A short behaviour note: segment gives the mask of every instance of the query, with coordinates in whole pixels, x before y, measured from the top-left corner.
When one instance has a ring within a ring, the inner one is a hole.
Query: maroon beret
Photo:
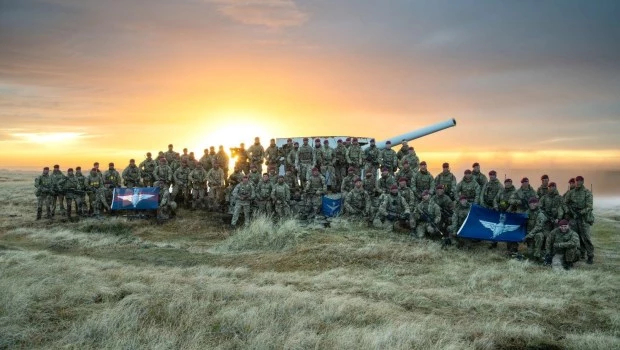
[[[521,179],[521,183],[529,182],[529,179],[526,177],[525,177]]]
[[[468,198],[466,196],[462,195],[459,197],[459,200],[465,200]]]
[[[468,169],[464,171],[464,174],[470,174],[473,172],[469,169]]]
[[[391,185],[390,187],[390,190],[398,189],[398,186],[394,184],[395,185]]]
[[[443,163],[442,167],[444,168],[448,168],[449,167],[449,163],[445,162],[447,163]]]
[[[422,196],[430,195],[430,194],[429,190],[425,190],[422,192]]]
[[[569,183],[575,183],[575,181],[576,183],[575,178],[571,178],[570,180],[569,178]]]
[[[419,165],[421,166],[422,165],[427,165],[426,161],[422,161],[422,163],[421,161]]]
[[[402,177],[398,179],[398,182],[407,182],[407,178],[403,177]]]
[[[491,170],[489,173],[489,175],[493,175],[493,176],[497,175],[496,171],[495,170]]]
[[[504,184],[505,183],[509,182],[512,183],[512,180],[509,178],[508,178],[504,180]]]
[[[44,167],[43,170],[49,170],[49,167]]]
[[[541,180],[548,179],[549,179],[549,176],[545,174],[546,175],[542,175],[541,178]]]
[[[534,197],[533,197],[529,199],[528,203],[537,203],[539,202],[538,198]]]
[[[560,226],[562,226],[569,225],[569,221],[565,219],[563,219],[559,221],[558,224]]]
[[[556,183],[554,182],[550,182],[548,186],[551,187],[557,187]]]
[[[477,162],[473,163],[472,167],[480,166],[481,165]]]
[[[582,176],[578,176],[574,179],[577,181],[582,181],[582,182],[584,181],[584,177]]]

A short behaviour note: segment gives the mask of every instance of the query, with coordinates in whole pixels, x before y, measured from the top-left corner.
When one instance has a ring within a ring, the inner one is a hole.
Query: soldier
[[[71,219],[72,203],[75,202],[76,214],[79,214],[79,210],[82,206],[80,194],[84,192],[84,183],[79,180],[74,174],[72,168],[67,169],[67,175],[64,182],[64,190],[66,194],[66,215],[68,219]]]
[[[157,220],[168,220],[172,218],[176,215],[177,203],[173,199],[170,191],[165,188],[165,184],[164,182],[159,182],[160,186],[164,186],[164,187],[160,188],[160,192],[163,194],[160,198],[160,201],[157,212]]]
[[[173,144],[169,144],[168,147],[168,151],[164,153],[165,159],[166,157],[167,164],[171,165],[177,156],[179,154],[173,150]]]
[[[88,196],[89,208],[89,214],[95,214],[95,209],[96,199],[97,193],[102,186],[103,188],[103,181],[102,174],[98,173],[96,168],[93,167],[90,172],[88,176],[86,176],[85,181],[85,186],[86,192]]]
[[[329,142],[327,139],[323,141],[323,146],[321,150],[322,154],[323,164],[329,167],[334,167],[334,150],[329,146]],[[334,173],[332,174],[335,174],[335,170]]]
[[[343,198],[346,197],[347,193],[353,189],[354,185],[354,179],[359,176],[355,175],[355,170],[353,167],[349,167],[348,171],[348,175],[342,180],[340,191],[342,194]],[[373,185],[374,187],[374,180],[372,180]]]
[[[337,190],[341,188],[343,179],[347,176],[348,170],[347,162],[346,157],[346,148],[342,140],[338,138],[337,145],[333,152],[334,165],[336,173],[336,182],[335,186]]]
[[[412,180],[415,175],[415,173],[411,167],[410,166],[409,161],[406,160],[402,162],[401,167],[397,173],[396,176],[398,179],[403,178],[407,179],[407,186],[411,187],[412,185]]]
[[[419,170],[413,177],[411,183],[411,187],[415,194],[418,201],[421,200],[422,194],[424,191],[428,191],[431,195],[434,193],[435,185],[434,177],[428,172],[427,167],[427,163],[423,160],[419,165]]]
[[[296,163],[297,155],[299,148],[299,144],[298,142],[294,142],[292,148],[288,150],[288,152],[285,158],[286,162],[286,167],[287,169],[291,169],[293,173],[293,175],[297,176],[298,175],[296,171]]]
[[[321,142],[319,138],[317,138],[313,141],[315,142],[313,150],[315,159],[315,166],[319,168],[324,164],[323,154],[322,149]]]
[[[441,221],[441,208],[435,202],[430,200],[431,196],[430,191],[426,190],[421,193],[421,201],[416,206],[413,219],[416,235],[418,239],[424,238],[425,234],[430,234],[439,233],[436,228]]]
[[[245,148],[245,144],[244,143],[240,143],[239,148],[237,148],[235,154],[236,158],[235,167],[239,167],[245,174],[248,174],[250,170],[250,162],[249,160],[250,156],[248,152]]]
[[[315,163],[315,158],[313,149],[309,146],[308,142],[308,138],[303,138],[303,145],[299,149],[296,154],[296,158],[295,162],[297,171],[300,178],[302,188],[306,187],[308,172],[310,171],[308,170],[313,168]]]
[[[271,194],[273,189],[272,184],[270,181],[268,173],[263,173],[262,179],[259,183],[255,188],[255,192],[253,214],[255,217],[262,214],[265,215],[272,215]]]
[[[488,181],[486,177],[483,173],[480,172],[480,166],[478,162],[477,162],[472,165],[472,176],[477,183],[479,184],[480,188],[483,188],[484,186]]]
[[[574,263],[579,260],[579,245],[580,239],[578,234],[574,231],[570,229],[569,222],[564,219],[559,222],[559,227],[550,232],[546,245],[545,265],[551,265],[553,260],[561,260],[563,267],[568,270],[572,268]]]
[[[449,163],[445,162],[442,166],[443,171],[435,177],[435,185],[444,185],[444,193],[454,201],[455,199],[455,191],[457,183],[456,178],[451,172]]]
[[[172,199],[179,204],[177,200],[178,195],[181,194],[184,206],[187,208],[190,206],[190,179],[189,177],[191,170],[188,165],[187,160],[183,160],[180,167],[173,173],[173,177],[174,183],[172,193]]]
[[[189,154],[188,163],[188,167],[191,169],[189,170],[194,170],[196,167],[197,161],[195,158],[194,152],[190,152]]]
[[[173,172],[174,173],[181,165],[180,155],[177,153],[175,153],[173,160],[169,164],[170,167]]]
[[[199,162],[202,166],[203,170],[207,172],[212,168],[213,156],[209,153],[209,149],[205,147],[203,156],[200,158]]]
[[[261,180],[262,176],[258,171],[256,165],[252,164],[250,167],[249,175],[248,173],[249,181],[256,187]],[[241,181],[241,177],[235,181],[238,183]]]
[[[409,148],[400,160],[401,168],[403,167],[402,164],[406,161],[408,162],[413,172],[418,172],[420,160],[415,151],[413,147],[409,147]]]
[[[76,208],[77,214],[81,216],[85,216],[87,212],[86,201],[86,187],[85,182],[86,178],[83,174],[79,165],[74,169],[76,170],[75,175],[77,179],[81,184],[81,191],[76,192],[76,196],[79,197],[80,206]]]
[[[218,211],[223,209],[224,196],[225,176],[225,172],[220,167],[219,162],[214,162],[213,167],[207,174],[207,180],[209,189],[208,196],[211,210]],[[234,169],[240,173],[242,171],[238,168]]]
[[[401,144],[401,148],[399,150],[396,154],[399,161],[403,158],[403,156],[409,153],[409,148],[408,144],[406,140],[402,140]]]
[[[264,148],[260,143],[260,138],[255,136],[255,141],[253,145],[248,149],[248,153],[250,157],[250,164],[255,164],[260,174],[262,172],[262,166],[265,156],[265,152]]]
[[[548,220],[546,216],[539,207],[539,200],[535,197],[531,197],[528,202],[529,208],[526,213],[528,218],[526,225],[526,230],[527,234],[524,239],[526,243],[528,251],[528,255],[535,261],[540,261],[543,257],[543,246],[546,235],[545,229]]]
[[[240,167],[235,167],[233,173],[228,177],[225,192],[225,202],[228,203],[229,211],[232,214],[234,210],[235,204],[234,202],[235,198],[232,194],[236,186],[242,182],[244,174]],[[261,177],[259,173],[258,179],[260,180]]]
[[[440,208],[441,214],[441,220],[438,225],[442,232],[446,233],[450,225],[450,221],[454,212],[455,205],[453,200],[445,194],[445,189],[444,185],[438,184],[435,189],[435,195],[432,196],[431,200],[437,204]]]
[[[381,196],[379,208],[375,220],[375,226],[380,226],[380,224],[391,224],[393,228],[398,223],[400,226],[400,221],[404,221],[409,222],[411,218],[411,214],[407,201],[399,194],[398,185],[392,185],[388,194],[384,194]]]
[[[380,189],[377,188],[377,180],[374,179],[371,174],[367,173],[362,181],[363,182],[362,186],[369,195],[371,201],[370,216],[371,220],[376,214],[380,204],[380,200],[383,193]],[[353,184],[359,177],[355,175],[353,179]]]
[[[493,206],[494,210],[502,212],[515,212],[516,208],[510,205],[510,199],[516,191],[516,189],[513,184],[511,178],[504,179],[504,185],[503,189],[498,192],[494,200],[494,204]]]
[[[478,183],[473,178],[471,170],[467,169],[464,173],[464,176],[461,182],[458,183],[455,191],[458,196],[464,195],[470,203],[474,204],[479,201],[480,191],[480,187]]]
[[[528,203],[529,199],[533,197],[537,197],[536,193],[533,189],[529,184],[529,179],[526,177],[521,180],[521,187],[514,193],[509,202],[515,209],[516,213],[523,213],[527,211],[529,206]]]
[[[140,187],[140,183],[141,173],[140,169],[136,165],[134,159],[130,159],[129,166],[124,169],[122,175],[123,180],[126,187],[131,188],[136,187]]]
[[[184,161],[188,162],[190,158],[189,154],[188,153],[188,149],[186,148],[183,149],[183,153],[180,157],[180,161],[182,162]]]
[[[42,174],[35,178],[34,185],[36,189],[35,194],[37,198],[37,213],[36,220],[40,220],[42,216],[43,206],[45,206],[46,212],[46,219],[52,219],[51,210],[51,199],[53,195],[53,181],[49,173],[49,167],[44,167]]]
[[[101,186],[96,190],[94,204],[94,213],[96,217],[101,217],[103,208],[108,213],[112,212],[111,211],[110,204],[107,202],[111,202],[109,198],[111,194],[114,187],[114,183],[107,181]]]
[[[576,231],[579,236],[580,242],[580,250],[582,259],[587,252],[587,264],[593,264],[594,248],[591,239],[590,231],[591,226],[594,222],[593,209],[593,195],[583,184],[585,179],[581,176],[576,176],[576,187],[568,193],[565,198],[565,203],[568,210],[568,215],[571,219],[571,227]]]
[[[336,173],[334,166],[329,162],[324,161],[324,164],[320,166],[320,170],[321,174],[325,177],[326,183],[328,190],[330,193],[335,192],[337,192],[335,183]]]
[[[235,227],[239,218],[242,209],[244,212],[244,223],[245,227],[249,226],[251,210],[251,203],[255,195],[254,186],[250,183],[247,175],[242,176],[242,182],[235,187],[232,194],[235,204],[233,216],[231,224],[232,227]]]
[[[301,189],[299,186],[298,188],[292,191],[291,196],[290,204],[291,210],[291,215],[293,216],[306,215],[305,203],[302,196]]]
[[[220,144],[218,151],[214,157],[214,162],[218,164],[218,169],[220,169],[223,173],[223,177],[225,181],[225,183],[228,177],[229,167],[229,157],[227,153],[225,152],[224,147]],[[216,167],[214,165],[212,169]],[[220,170],[216,170],[217,173]]]
[[[203,167],[202,163],[198,161],[196,168],[190,172],[189,177],[190,185],[191,183],[193,201],[192,202],[192,210],[194,210],[200,205],[203,209],[205,206],[205,191],[207,184],[207,171]]]
[[[111,186],[107,186],[110,190],[117,187],[121,187],[121,177],[119,173],[115,168],[113,162],[111,162],[110,161],[108,170],[106,170],[103,174],[103,179],[104,183],[109,182]]]
[[[272,138],[270,141],[270,145],[265,150],[265,163],[266,163],[268,167],[274,167],[278,166],[279,159],[280,157],[280,151],[276,145],[275,139]]]
[[[381,151],[377,148],[375,143],[375,139],[370,139],[370,146],[364,150],[365,168],[364,169],[365,173],[371,173],[374,179],[377,177],[377,172],[379,168],[381,155]],[[388,173],[390,172],[388,169]]]
[[[564,200],[566,200],[566,197],[570,191],[574,189],[576,187],[575,178],[571,178],[570,180],[569,178],[569,188],[563,195]]]
[[[351,138],[349,137],[347,137],[344,142],[345,149],[348,150],[351,145]]]
[[[154,186],[154,178],[153,173],[157,165],[156,161],[151,158],[151,152],[147,152],[147,158],[139,164],[140,173],[141,173],[144,186],[146,187],[150,187]]]
[[[52,180],[53,185],[52,189],[53,189],[51,200],[51,214],[53,218],[55,216],[56,206],[57,200],[60,204],[61,215],[64,216],[66,212],[64,206],[65,197],[64,184],[66,177],[59,168],[59,165],[55,165],[52,173],[50,176]]]
[[[288,138],[286,143],[280,147],[279,152],[279,156],[280,158],[284,158],[284,160],[287,161],[287,158],[290,152],[294,147],[293,139],[289,138]],[[288,168],[289,164],[285,162],[285,167]]]
[[[284,179],[285,183],[289,186],[289,190],[293,192],[299,188],[299,184],[297,180],[297,178],[293,173],[293,169],[287,168],[285,174]]]
[[[489,180],[482,188],[478,204],[483,207],[489,209],[494,209],[494,202],[497,195],[499,193],[503,190],[503,185],[499,181],[495,170],[491,170],[489,173]]]
[[[357,175],[361,175],[360,174],[359,170],[363,164],[363,151],[360,146],[357,138],[352,138],[352,144],[347,150],[346,156],[347,162],[349,166],[354,168]]]
[[[155,181],[154,186],[160,188],[160,202],[164,192],[169,190],[172,183],[173,175],[172,169],[168,166],[166,158],[159,158],[159,165],[155,169],[153,173],[153,177]]]
[[[395,151],[391,147],[391,142],[389,139],[385,144],[385,148],[380,152],[380,156],[379,160],[381,167],[388,168],[390,175],[394,175],[397,169],[398,165],[398,159]]]
[[[289,186],[286,184],[285,179],[283,175],[279,175],[276,183],[273,187],[271,194],[271,198],[275,207],[276,214],[279,219],[283,219],[287,218],[291,216],[291,212],[289,203],[290,201],[291,195]]]
[[[102,175],[102,174],[99,168],[100,166],[99,162],[94,162],[93,164],[93,168],[95,168],[97,173],[98,174]]]
[[[269,166],[268,169],[268,173],[269,181],[273,186],[277,181],[278,175],[276,172],[276,167],[274,166]]]
[[[344,202],[345,216],[356,219],[367,219],[370,217],[371,205],[371,200],[369,194],[363,189],[362,184],[362,179],[357,178],[355,182],[354,188],[349,192],[345,198]]]
[[[536,192],[539,199],[541,199],[548,193],[549,189],[549,176],[545,174],[541,176],[541,185],[537,190]]]
[[[312,170],[312,176],[308,180],[305,187],[306,201],[308,208],[311,209],[309,218],[313,218],[315,216],[320,213],[322,204],[322,195],[326,193],[327,187],[325,182],[325,178],[319,173],[319,169],[315,167]]]
[[[455,209],[451,219],[451,223],[448,229],[451,239],[453,239],[459,248],[463,246],[464,241],[459,239],[457,236],[458,231],[466,219],[468,215],[471,208],[471,204],[468,200],[466,196],[462,195],[459,198],[458,205],[455,206]]]
[[[407,182],[406,178],[401,178],[398,180],[399,190],[399,194],[406,200],[411,211],[413,211],[417,202],[415,195],[415,194],[411,188],[407,186]]]
[[[541,198],[540,202],[540,206],[543,211],[547,217],[548,221],[546,231],[551,231],[565,215],[565,208],[564,201],[563,197],[559,195],[555,182],[548,183],[548,191],[546,195]]]
[[[381,173],[381,177],[379,177],[376,181],[376,189],[381,193],[386,194],[389,192],[392,185],[397,185],[396,179],[391,175],[390,176],[389,171],[387,168],[383,168]]]

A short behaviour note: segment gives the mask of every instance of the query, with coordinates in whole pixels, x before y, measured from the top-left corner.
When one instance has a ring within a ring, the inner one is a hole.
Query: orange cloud
[[[206,0],[209,2],[217,4],[219,12],[233,20],[245,24],[263,26],[274,29],[294,26],[298,26],[307,21],[308,16],[298,8],[294,1],[290,0]]]

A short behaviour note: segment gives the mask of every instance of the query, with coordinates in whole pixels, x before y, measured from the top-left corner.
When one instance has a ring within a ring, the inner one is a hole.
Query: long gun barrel
[[[392,137],[376,142],[376,146],[379,148],[385,148],[385,143],[389,140],[393,145],[401,143],[404,140],[409,141],[426,136],[431,134],[451,127],[456,126],[456,120],[453,118],[448,120],[431,125],[396,136]]]

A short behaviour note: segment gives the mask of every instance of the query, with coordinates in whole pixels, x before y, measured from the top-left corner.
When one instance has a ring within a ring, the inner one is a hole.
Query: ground
[[[412,242],[406,234],[369,229],[357,223],[335,222],[331,228],[303,227],[290,220],[277,227],[265,220],[257,220],[249,229],[229,230],[218,217],[199,212],[181,212],[176,220],[160,225],[147,221],[122,218],[90,219],[77,222],[35,221],[34,173],[0,172],[0,216],[0,348],[143,348],[177,349],[238,348],[473,349],[620,349],[619,274],[620,263],[617,207],[596,209],[597,221],[592,231],[597,254],[594,266],[579,262],[572,271],[557,271],[525,261],[507,259],[500,250],[487,250],[487,244],[477,244],[466,250],[442,250],[436,241]]]

